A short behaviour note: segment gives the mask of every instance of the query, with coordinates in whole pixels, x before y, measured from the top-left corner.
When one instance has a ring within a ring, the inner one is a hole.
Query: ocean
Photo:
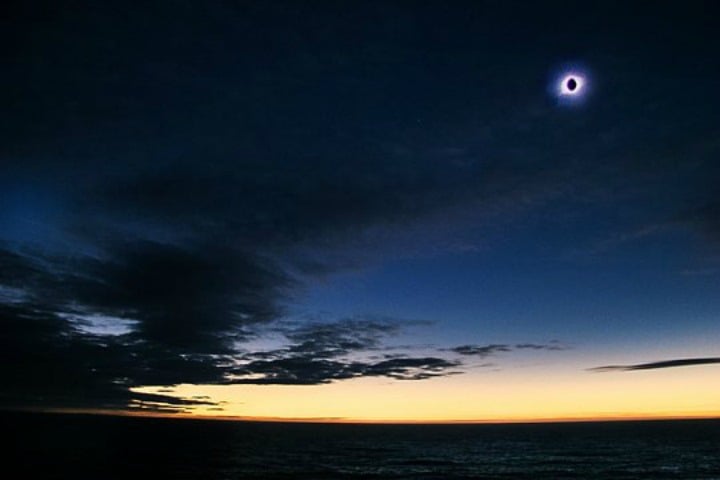
[[[20,478],[67,479],[130,479],[139,478],[182,479],[610,479],[720,479],[720,420],[703,420],[486,425],[379,425],[234,422],[55,414],[3,413],[0,417],[9,447],[5,447],[4,472],[20,467]]]

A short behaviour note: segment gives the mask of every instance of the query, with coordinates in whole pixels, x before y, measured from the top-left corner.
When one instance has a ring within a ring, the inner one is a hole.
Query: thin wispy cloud
[[[464,356],[486,357],[493,356],[500,353],[504,353],[521,350],[550,351],[560,351],[567,350],[571,347],[556,341],[553,341],[546,344],[531,343],[509,344],[489,344],[485,345],[469,344],[442,350],[452,352]]]
[[[594,372],[621,372],[660,369],[704,365],[720,364],[720,357],[707,357],[705,358],[695,358],[677,359],[653,362],[637,364],[623,365],[613,365],[594,367],[587,370]]]

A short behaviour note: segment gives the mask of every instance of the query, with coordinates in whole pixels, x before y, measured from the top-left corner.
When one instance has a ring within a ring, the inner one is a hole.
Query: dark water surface
[[[246,479],[340,479],[344,478],[401,479],[720,479],[720,420],[512,425],[346,425],[251,423],[93,416],[9,413],[0,415],[5,436],[10,443],[4,468],[22,467],[20,478],[79,478]]]

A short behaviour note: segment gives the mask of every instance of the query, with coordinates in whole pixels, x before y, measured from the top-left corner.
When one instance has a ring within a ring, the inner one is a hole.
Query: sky
[[[392,2],[143,2],[13,2],[2,22],[3,62],[0,167],[0,408],[341,421],[493,421],[720,416],[720,75],[712,2]]]

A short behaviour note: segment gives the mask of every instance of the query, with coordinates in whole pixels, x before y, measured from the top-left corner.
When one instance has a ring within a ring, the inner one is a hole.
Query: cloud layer
[[[222,259],[181,248],[144,242],[124,251],[120,258],[54,262],[3,251],[0,282],[6,286],[2,311],[2,369],[5,387],[0,399],[5,405],[42,405],[107,408],[134,406],[172,411],[213,403],[207,399],[180,399],[166,394],[152,397],[129,390],[142,385],[211,384],[319,384],[365,376],[382,376],[403,380],[419,380],[452,373],[458,362],[428,356],[371,360],[352,357],[367,352],[382,352],[385,340],[401,331],[402,323],[386,319],[354,319],[322,324],[313,323],[274,328],[285,337],[283,349],[242,352],[243,343],[256,336],[255,327],[271,325],[281,317],[280,299],[292,283],[287,277],[258,259],[225,253]],[[96,334],[89,326],[99,314],[108,324],[124,325],[123,329]]]
[[[671,368],[687,366],[704,365],[716,364],[720,363],[720,357],[710,357],[708,358],[695,358],[677,359],[629,365],[613,365],[590,368],[589,371],[598,372],[611,372],[618,371],[622,372],[629,371],[647,370]]]
[[[556,341],[553,341],[546,344],[525,343],[517,344],[494,344],[482,345],[470,344],[453,347],[449,351],[465,356],[476,356],[482,358],[492,356],[498,353],[510,352],[520,350],[531,350],[562,351],[570,348]]]

